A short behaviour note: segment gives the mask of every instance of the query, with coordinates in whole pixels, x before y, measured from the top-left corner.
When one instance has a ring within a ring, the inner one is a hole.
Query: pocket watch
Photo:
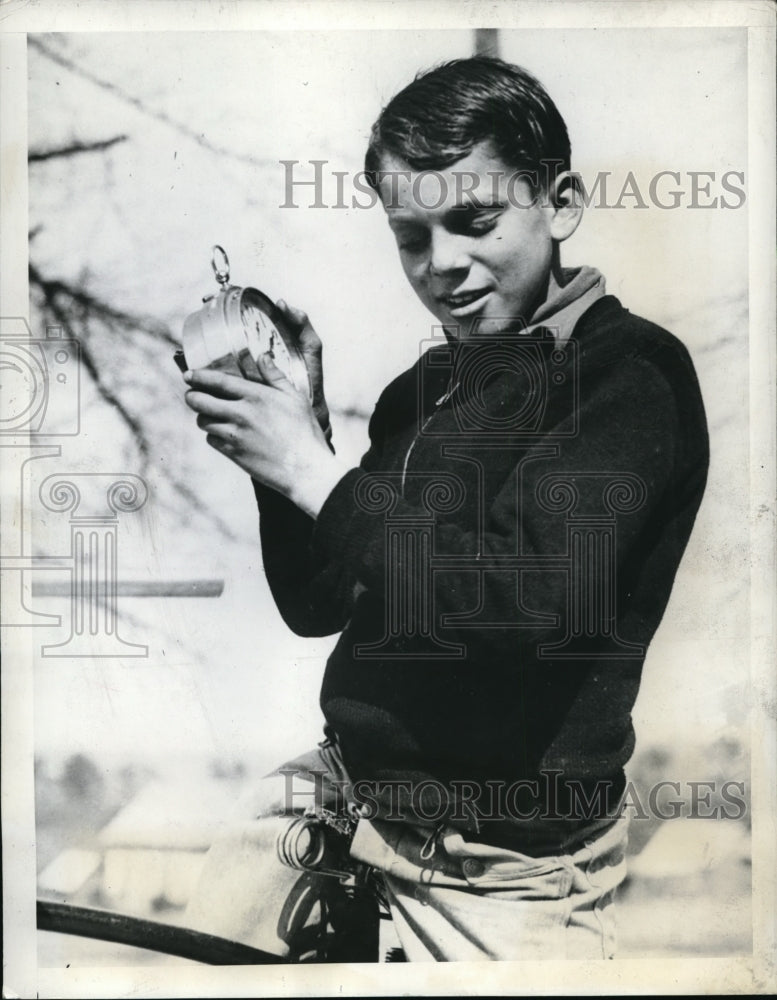
[[[203,297],[203,306],[188,316],[183,324],[182,349],[174,355],[180,370],[209,368],[241,376],[252,381],[264,382],[256,359],[267,354],[297,390],[312,398],[310,380],[304,360],[281,312],[265,294],[253,287],[241,287],[230,284],[229,260],[223,248],[217,244],[212,251],[212,264],[219,291]]]

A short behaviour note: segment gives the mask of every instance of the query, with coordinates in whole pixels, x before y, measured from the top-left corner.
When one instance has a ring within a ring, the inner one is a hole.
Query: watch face
[[[292,363],[288,348],[280,332],[267,314],[257,305],[249,300],[247,296],[241,306],[241,317],[248,342],[249,351],[254,359],[267,353],[284,375],[292,381]]]
[[[248,352],[254,362],[260,355],[269,355],[276,366],[291,383],[300,391],[310,394],[310,386],[305,363],[289,334],[285,335],[279,327],[282,323],[282,318],[270,300],[256,289],[248,288],[243,290],[240,300],[240,315]]]

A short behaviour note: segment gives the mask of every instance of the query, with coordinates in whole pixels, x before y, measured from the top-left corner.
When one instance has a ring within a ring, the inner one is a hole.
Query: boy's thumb
[[[286,376],[277,366],[272,356],[268,353],[259,354],[256,360],[260,373],[267,384],[277,388],[283,388],[290,384]]]

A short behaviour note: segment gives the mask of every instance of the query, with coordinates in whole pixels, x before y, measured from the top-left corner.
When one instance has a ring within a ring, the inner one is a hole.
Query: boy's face
[[[482,142],[464,158],[440,171],[415,171],[398,158],[384,156],[381,170],[406,173],[382,178],[380,195],[398,246],[403,269],[418,297],[453,337],[466,338],[476,319],[478,334],[494,333],[523,325],[547,296],[553,256],[552,228],[555,209],[543,195],[533,200],[529,185],[495,155],[487,142]]]

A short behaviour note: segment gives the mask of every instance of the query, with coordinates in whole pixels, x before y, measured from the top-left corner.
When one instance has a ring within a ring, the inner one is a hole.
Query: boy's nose
[[[437,274],[443,274],[458,270],[466,270],[470,265],[471,261],[467,246],[467,241],[462,236],[443,232],[432,234],[429,263],[430,269]]]

